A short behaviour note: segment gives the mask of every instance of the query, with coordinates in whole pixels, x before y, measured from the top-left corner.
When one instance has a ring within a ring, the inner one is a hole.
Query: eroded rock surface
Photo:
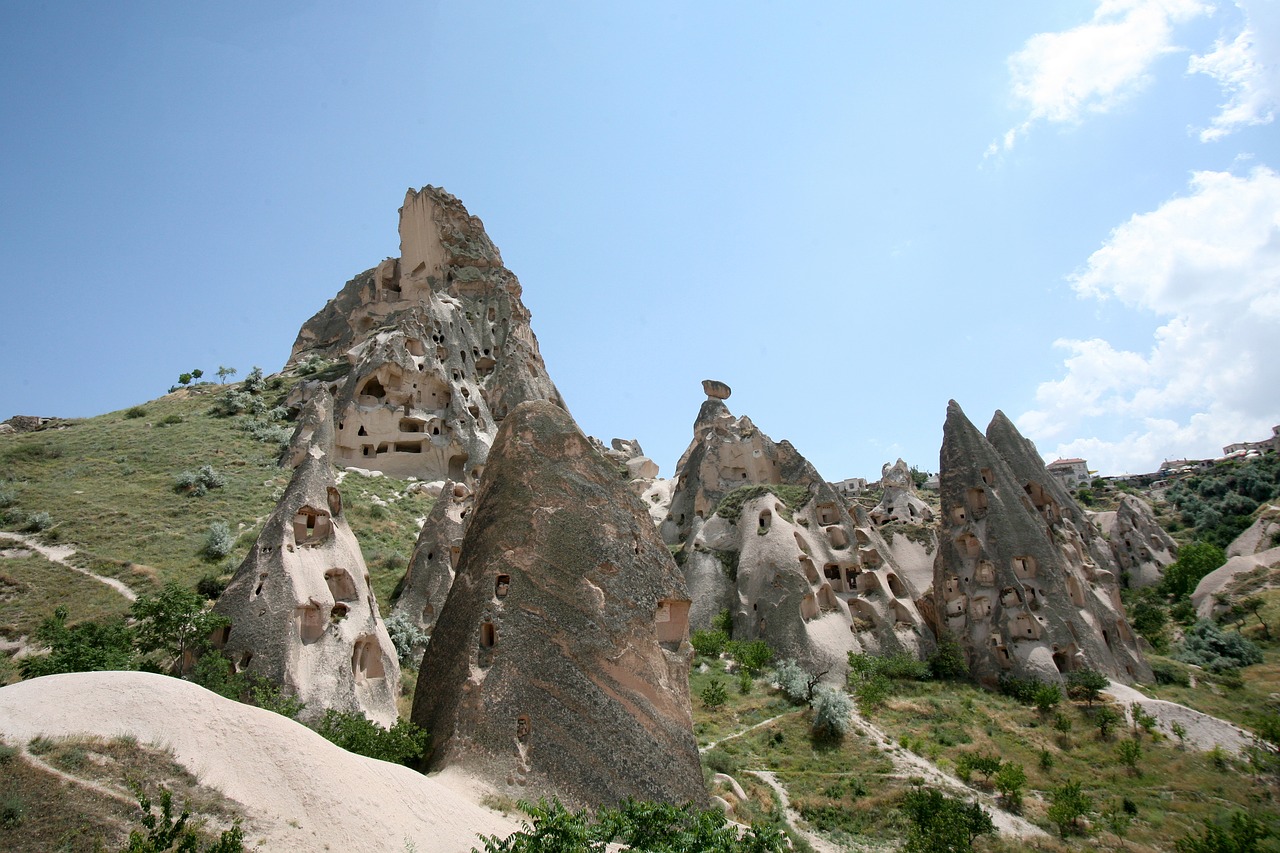
[[[474,486],[500,422],[515,405],[527,400],[548,400],[563,408],[563,402],[545,369],[516,278],[506,267],[479,219],[470,215],[455,197],[436,187],[408,191],[400,215],[401,257],[388,259],[348,282],[341,292],[303,326],[293,347],[290,365],[315,356],[344,359],[351,367],[346,378],[328,384],[337,401],[336,461],[398,476],[434,480],[447,478]],[[309,382],[294,403],[323,383]]]
[[[1094,534],[1081,509],[1047,472],[1037,451],[999,411],[983,436],[953,400],[948,407],[941,456],[942,521],[934,573],[935,600],[941,628],[956,636],[967,652],[974,676],[992,685],[1004,674],[1058,682],[1070,670],[1089,667],[1126,683],[1151,677],[1120,604],[1116,569],[1107,544]]]
[[[333,439],[331,400],[323,390],[311,400],[295,432],[290,453],[296,467],[291,480],[275,510],[269,515],[255,544],[214,607],[233,623],[214,640],[236,669],[261,676],[306,703],[303,719],[319,718],[326,709],[361,713],[386,727],[396,722],[400,672],[397,657],[378,610],[361,550],[347,522],[331,462]]]
[[[872,520],[878,525],[895,521],[913,524],[926,524],[933,521],[933,510],[917,496],[910,468],[900,457],[894,465],[885,464],[882,469],[882,481],[883,495],[878,505],[869,513]]]
[[[1177,547],[1174,541],[1157,522],[1151,509],[1142,498],[1123,493],[1116,511],[1097,513],[1093,519],[1109,542],[1114,559],[1123,577],[1127,574],[1128,586],[1136,588],[1158,584],[1163,578],[1164,569],[1175,560]]]
[[[665,542],[678,547],[693,602],[691,617],[694,628],[707,628],[722,609],[732,614],[735,639],[764,639],[783,657],[793,657],[811,669],[844,672],[847,651],[882,653],[906,651],[922,656],[933,649],[933,636],[916,604],[922,590],[912,590],[889,558],[890,550],[863,509],[850,509],[813,467],[789,442],[775,443],[746,417],[734,418],[720,398],[713,396],[703,403],[694,426],[694,439],[678,464],[669,512],[661,526]]]
[[[473,493],[464,484],[446,481],[419,534],[392,614],[403,614],[420,630],[431,633],[446,601],[453,579],[473,501]]]
[[[707,801],[692,727],[687,678],[692,650],[687,641],[689,600],[683,579],[645,510],[615,468],[591,444],[564,410],[544,401],[515,407],[501,425],[478,491],[451,590],[424,656],[412,718],[433,733],[429,767],[463,766],[509,784],[519,796],[555,793],[587,805],[614,803],[625,797],[682,803]]]

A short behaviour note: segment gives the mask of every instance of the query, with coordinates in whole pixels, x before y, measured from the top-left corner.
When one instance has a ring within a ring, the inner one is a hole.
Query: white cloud
[[[1206,74],[1218,82],[1228,99],[1220,108],[1220,112],[1200,134],[1201,141],[1217,140],[1244,126],[1271,123],[1280,97],[1280,3],[1275,0],[1237,0],[1237,5],[1244,14],[1245,22],[1242,30],[1232,41],[1218,40],[1210,53],[1190,57],[1188,72]]]
[[[1245,178],[1222,172],[1195,173],[1188,193],[1119,226],[1070,281],[1079,295],[1100,300],[1114,299],[1135,310],[1164,318],[1146,353],[1119,349],[1103,339],[1056,341],[1068,353],[1063,377],[1038,386],[1035,407],[1017,420],[1028,435],[1042,443],[1071,438],[1055,449],[1061,455],[1086,457],[1094,468],[1114,473],[1152,470],[1167,456],[1210,456],[1232,441],[1263,439],[1280,417],[1280,195],[1280,174],[1259,166]]]
[[[1001,147],[1007,151],[1035,122],[1075,123],[1085,114],[1106,112],[1143,87],[1150,80],[1149,69],[1160,56],[1177,50],[1172,41],[1173,29],[1177,25],[1212,11],[1212,6],[1195,0],[1101,0],[1089,22],[1065,31],[1033,35],[1008,61],[1014,96],[1029,109],[1024,123],[1006,132],[998,147],[994,142],[987,154]]]

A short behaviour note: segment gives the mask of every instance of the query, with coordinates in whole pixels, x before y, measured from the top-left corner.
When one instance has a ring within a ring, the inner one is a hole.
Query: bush
[[[135,406],[125,411],[124,418],[129,419],[137,419],[145,417],[148,413],[144,407],[140,406]]]
[[[1201,835],[1189,834],[1175,842],[1175,850],[1179,853],[1244,853],[1261,849],[1257,842],[1273,836],[1272,829],[1253,816],[1240,811],[1234,811],[1226,818],[1215,821],[1205,818]]]
[[[949,797],[934,789],[916,787],[906,793],[898,805],[910,822],[903,850],[909,853],[948,853],[971,850],[974,840],[980,836],[995,833],[995,827],[990,817],[977,802],[968,803]]]
[[[219,521],[210,524],[201,552],[210,559],[221,559],[229,555],[234,547],[236,539],[225,522]],[[208,595],[201,589],[200,594],[212,599],[221,594],[221,589],[213,596]],[[202,584],[208,577],[201,580]]]
[[[1021,811],[1023,797],[1022,791],[1026,784],[1027,778],[1023,765],[1010,762],[1006,762],[1001,765],[995,777],[995,787],[1000,793],[1001,799],[1006,809],[1016,813]]]
[[[215,601],[222,595],[228,583],[215,575],[205,575],[197,582],[196,589],[197,593],[207,600]]]
[[[160,653],[161,665],[175,671],[180,668],[189,655],[197,655],[210,648],[213,631],[231,624],[227,618],[206,609],[203,597],[193,590],[175,582],[169,582],[155,595],[140,595],[131,606],[131,613],[136,622],[136,645],[142,653]]]
[[[812,692],[818,680],[791,659],[786,659],[776,669],[776,676],[778,687],[788,700],[795,704],[806,704],[810,701]]]
[[[1181,548],[1176,561],[1164,570],[1161,588],[1163,592],[1176,598],[1184,598],[1188,596],[1203,577],[1226,563],[1226,553],[1218,546],[1205,542],[1194,542]]]
[[[405,613],[397,613],[387,619],[385,624],[392,643],[396,650],[401,665],[406,665],[417,661],[429,638],[425,631],[420,630]]]
[[[160,427],[165,427],[183,423],[183,417],[177,414],[170,414],[159,420],[156,425]]]
[[[242,383],[242,389],[249,394],[259,394],[265,389],[266,385],[261,367],[255,366],[245,378]]]
[[[1061,688],[1055,684],[1041,684],[1036,689],[1033,696],[1033,702],[1041,714],[1049,714],[1063,699]]]
[[[729,641],[726,648],[730,654],[744,670],[753,675],[758,675],[773,657],[773,651],[764,640],[757,639],[752,641]]]
[[[1141,747],[1138,741],[1133,739],[1125,739],[1116,745],[1115,752],[1120,763],[1129,768],[1134,775],[1142,775],[1137,766],[1142,754]]]
[[[719,678],[715,678],[704,688],[700,695],[701,700],[708,709],[715,709],[721,706],[727,702],[728,694],[723,682]]]
[[[1092,808],[1092,799],[1082,793],[1080,781],[1064,783],[1051,791],[1051,804],[1047,816],[1058,828],[1060,836],[1065,839],[1070,832],[1076,831],[1078,820],[1088,814]]]
[[[1101,691],[1107,688],[1110,682],[1106,675],[1088,668],[1070,672],[1067,677],[1068,695],[1077,701],[1082,699],[1091,705],[1100,698]]]
[[[958,680],[967,678],[969,674],[967,659],[963,648],[954,636],[945,632],[939,635],[937,649],[928,659],[928,665],[933,678],[948,680]]]
[[[999,692],[1012,698],[1025,705],[1035,704],[1036,692],[1044,683],[1035,678],[1025,678],[1005,673],[1001,673],[998,680],[998,688]]]
[[[718,658],[726,647],[729,641],[729,637],[723,630],[708,630],[694,631],[690,637],[691,644],[698,655],[712,659]]]
[[[159,815],[152,811],[152,802],[138,785],[134,790],[142,814],[139,820],[145,832],[136,829],[131,832],[124,853],[153,853],[175,849],[184,853],[197,853],[200,849],[199,836],[194,826],[189,825],[190,813],[185,807],[175,822],[172,813],[172,794],[168,789],[161,788]],[[203,849],[205,853],[238,853],[243,850],[243,834],[238,819],[231,829],[223,832],[217,841]]]
[[[203,496],[208,490],[224,486],[226,481],[225,477],[217,472],[209,465],[205,465],[194,471],[190,470],[184,471],[177,475],[174,488],[177,492],[193,496]]]
[[[816,736],[835,739],[842,738],[848,731],[852,709],[852,702],[847,693],[827,685],[821,685],[815,689],[813,699],[813,714],[812,731]]]
[[[0,509],[12,507],[17,503],[17,491],[10,487],[0,487]]]
[[[1124,720],[1123,715],[1108,705],[1102,705],[1093,710],[1093,723],[1098,729],[1100,738],[1107,739],[1118,725]]]
[[[24,529],[30,532],[38,532],[46,530],[54,524],[51,515],[47,512],[34,512],[27,517]]]
[[[1221,672],[1262,662],[1262,654],[1258,646],[1240,634],[1224,632],[1220,627],[1207,620],[1201,620],[1185,632],[1182,647],[1173,655],[1177,660],[1200,666],[1215,672]]]
[[[63,605],[55,609],[53,616],[44,620],[34,633],[35,640],[50,648],[50,653],[42,657],[25,657],[18,663],[23,679],[62,673],[109,670],[131,670],[137,668],[133,645],[133,631],[120,619],[103,622],[84,622],[68,627],[66,621],[69,613]]]
[[[386,729],[371,721],[362,714],[354,712],[340,712],[329,708],[321,719],[315,723],[314,728],[319,734],[345,750],[384,761],[403,764],[421,755],[425,749],[429,739],[428,733],[410,721],[402,719],[397,721],[390,729]]]

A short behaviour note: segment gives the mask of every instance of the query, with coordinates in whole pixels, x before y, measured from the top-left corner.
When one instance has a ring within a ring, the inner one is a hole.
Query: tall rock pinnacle
[[[478,218],[470,215],[455,196],[429,185],[420,191],[408,190],[400,215],[401,257],[388,259],[351,280],[334,299],[303,325],[292,349],[290,365],[314,357],[346,359],[350,374],[329,388],[336,398],[336,462],[427,480],[451,479],[474,486],[500,422],[519,402],[544,399],[564,408],[563,400],[546,372],[515,275],[509,272]],[[301,399],[313,391],[319,382],[302,385]]]
[[[687,640],[689,603],[682,577],[639,500],[563,409],[538,400],[513,408],[500,427],[477,493],[448,598],[437,621],[422,664],[412,718],[432,733],[431,768],[461,765],[514,786],[522,796],[553,793],[587,805],[612,804],[626,797],[673,802],[706,801],[692,724],[687,677],[692,652]]]

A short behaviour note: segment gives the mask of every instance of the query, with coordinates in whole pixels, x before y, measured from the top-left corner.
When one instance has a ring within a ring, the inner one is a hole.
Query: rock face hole
[[[330,592],[335,601],[352,601],[358,599],[358,594],[353,577],[348,571],[342,568],[334,568],[326,571],[324,576]]]
[[[497,631],[496,626],[491,621],[487,621],[481,624],[480,633],[480,644],[482,649],[492,649],[496,645]]]
[[[381,648],[376,638],[371,635],[363,635],[357,639],[353,649],[352,662],[353,675],[358,683],[385,677],[385,670],[382,660]]]
[[[662,599],[658,603],[655,615],[655,628],[659,643],[668,646],[678,647],[688,635],[690,600]]]
[[[332,530],[332,522],[328,511],[305,505],[297,511],[293,520],[293,530],[295,542],[299,545],[316,545],[321,544],[328,540]]]
[[[510,586],[510,574],[497,574],[495,581],[495,590],[494,595],[498,598],[503,598],[508,594]]]

